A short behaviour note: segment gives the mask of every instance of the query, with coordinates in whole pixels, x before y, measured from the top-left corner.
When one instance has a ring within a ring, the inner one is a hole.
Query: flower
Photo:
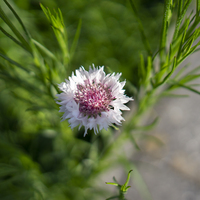
[[[120,115],[122,114],[121,110],[131,110],[126,106],[124,104],[133,99],[126,96],[123,89],[126,81],[120,82],[119,83],[119,79],[122,73],[105,74],[104,70],[104,66],[97,68],[93,65],[93,67],[90,66],[89,71],[86,71],[83,66],[76,70],[76,76],[73,72],[72,75],[67,81],[67,79],[59,85],[59,89],[63,92],[55,96],[59,97],[57,98],[56,103],[60,105],[60,112],[64,112],[62,117],[62,121],[68,119],[69,124],[72,129],[79,125],[79,129],[83,126],[85,127],[85,131],[84,136],[86,135],[88,129],[94,129],[95,134],[104,128],[107,129],[111,124],[121,125],[121,121],[125,119]]]

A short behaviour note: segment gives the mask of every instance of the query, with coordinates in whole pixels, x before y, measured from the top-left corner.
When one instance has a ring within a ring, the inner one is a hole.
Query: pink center
[[[75,94],[75,98],[76,103],[79,103],[79,110],[86,115],[95,117],[103,111],[107,111],[109,110],[111,106],[109,106],[110,102],[115,98],[113,96],[112,98],[111,89],[108,87],[107,87],[100,83],[95,83],[97,82],[93,81],[92,85],[89,81],[85,81],[85,84],[83,85],[77,85],[77,90]]]

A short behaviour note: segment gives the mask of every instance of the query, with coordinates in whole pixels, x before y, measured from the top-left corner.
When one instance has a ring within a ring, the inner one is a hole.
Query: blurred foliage
[[[91,65],[91,63],[95,63],[95,65],[113,66],[116,71],[121,71],[124,77],[137,85],[137,68],[140,61],[139,57],[140,53],[145,53],[144,47],[141,43],[141,37],[138,29],[138,25],[133,13],[129,2],[121,0],[116,1],[97,1],[93,0],[85,1],[46,1],[44,0],[40,2],[51,10],[53,9],[62,8],[63,17],[68,31],[69,43],[71,44],[76,31],[79,20],[82,19],[82,27],[77,50],[76,55],[71,62],[70,66],[72,70],[82,65],[87,66]],[[37,1],[31,1],[28,3],[29,13],[28,20],[26,23],[23,16],[23,21],[33,37],[53,52],[57,52],[58,45],[52,32],[51,29],[46,20]],[[153,51],[155,51],[158,47],[158,40],[160,33],[160,29],[162,22],[162,17],[163,10],[162,1],[155,1],[152,3],[146,0],[147,1],[136,1],[138,10],[140,10],[140,17],[142,21]],[[19,0],[15,1],[18,6],[23,8],[24,3]],[[29,20],[31,17],[32,23]]]
[[[156,125],[157,119],[147,126],[141,126],[141,120],[146,111],[150,108],[164,95],[173,95],[172,91],[177,88],[182,87],[199,94],[194,85],[188,84],[199,77],[198,73],[199,67],[184,75],[184,70],[187,66],[179,71],[175,76],[171,76],[176,70],[183,60],[198,49],[198,39],[200,32],[198,25],[200,20],[199,16],[200,2],[196,0],[196,10],[186,17],[191,0],[177,1],[166,0],[165,2],[156,0],[151,1],[145,0],[130,1],[118,0],[104,0],[100,1],[90,0],[85,1],[81,0],[71,1],[41,0],[41,6],[37,0],[19,0],[7,1],[1,1],[0,20],[0,106],[0,199],[4,200],[17,199],[21,200],[25,199],[35,200],[46,199],[50,200],[85,199],[100,199],[108,197],[108,192],[97,185],[98,177],[109,168],[121,165],[128,171],[133,168],[134,179],[139,182],[139,191],[145,195],[144,199],[151,199],[147,189],[134,163],[130,162],[119,148],[124,145],[126,141],[131,141],[133,145],[133,151],[140,148],[132,131],[146,131]],[[83,130],[70,130],[67,121],[60,123],[60,115],[55,100],[55,95],[58,91],[57,84],[63,81],[71,75],[72,71],[82,65],[87,69],[93,62],[96,66],[105,64],[107,72],[122,72],[123,79],[127,79],[126,89],[129,96],[135,96],[135,113],[123,125],[118,131],[111,127],[108,131],[102,131],[97,137],[92,131],[83,139]],[[174,28],[173,38],[168,38],[170,23]]]

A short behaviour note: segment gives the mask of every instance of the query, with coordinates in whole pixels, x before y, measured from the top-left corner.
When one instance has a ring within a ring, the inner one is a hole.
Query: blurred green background
[[[109,196],[107,191],[101,190],[93,184],[96,178],[108,169],[120,164],[115,154],[109,151],[104,151],[105,147],[112,141],[114,131],[111,127],[108,131],[103,131],[96,137],[92,131],[83,139],[83,128],[79,132],[77,129],[71,130],[68,126],[67,121],[60,123],[61,114],[54,100],[56,92],[48,83],[44,74],[32,72],[26,73],[0,58],[0,113],[0,200],[27,200],[54,199],[58,200],[77,199],[104,199]],[[50,24],[41,9],[39,2],[51,10],[61,8],[68,34],[69,46],[71,46],[80,18],[82,22],[81,31],[75,54],[67,67],[67,73],[63,77],[57,78],[55,84],[62,82],[76,69],[82,65],[87,69],[93,63],[97,66],[107,66],[114,72],[122,72],[122,79],[126,79],[137,88],[139,84],[138,68],[140,61],[140,54],[147,55],[139,32],[138,25],[129,1],[119,0],[77,0],[73,1],[55,0],[15,0],[9,2],[18,14],[32,37],[46,47],[59,58],[60,54],[59,46],[54,35]],[[163,11],[163,1],[155,0],[138,0],[134,2],[148,38],[153,53],[158,50]],[[0,51],[26,68],[34,69],[33,57],[17,45],[2,33],[0,33]],[[13,14],[2,0],[1,2],[2,8],[14,25],[22,32],[22,29]],[[0,19],[0,26],[13,35],[5,23]],[[56,63],[47,60],[49,67],[56,70]],[[131,90],[126,91],[129,96],[135,95]]]
[[[75,69],[83,64],[86,68],[93,63],[98,66],[109,66],[117,72],[122,72],[125,78],[136,84],[138,83],[137,71],[137,67],[140,61],[139,57],[142,52],[145,56],[146,52],[142,43],[137,21],[134,15],[131,7],[129,1],[97,1],[93,0],[85,1],[64,1],[60,0],[56,1],[49,0],[43,1],[29,1],[17,0],[19,1],[14,1],[20,12],[20,15],[24,23],[34,39],[40,42],[54,52],[58,52],[58,45],[50,25],[42,11],[39,4],[40,2],[51,10],[60,8],[63,14],[66,27],[68,31],[69,43],[69,47],[73,40],[79,20],[82,19],[82,26],[77,51],[70,65]],[[161,29],[163,9],[163,1],[154,0],[154,1],[143,0],[141,1],[134,1],[145,30],[146,35],[150,43],[150,45],[153,53],[158,50],[159,40]]]

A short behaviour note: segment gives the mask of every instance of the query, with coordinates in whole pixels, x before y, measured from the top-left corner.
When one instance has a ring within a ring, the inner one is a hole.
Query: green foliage
[[[147,188],[135,165],[121,152],[113,156],[114,153],[128,141],[132,142],[133,150],[140,150],[139,140],[152,139],[145,131],[153,128],[158,122],[158,118],[152,119],[150,125],[142,124],[144,115],[164,96],[182,97],[171,92],[181,87],[200,95],[200,92],[192,82],[200,77],[199,72],[200,67],[190,70],[188,65],[180,68],[182,62],[192,54],[199,50],[199,43],[198,39],[200,34],[199,23],[200,1],[196,0],[195,10],[188,15],[189,7],[194,7],[192,0],[166,0],[164,4],[151,2],[152,7],[144,7],[141,1],[52,1],[42,1],[42,4],[35,6],[26,2],[28,10],[20,9],[21,1],[11,2],[5,0],[1,2],[0,13],[0,39],[1,43],[0,50],[0,108],[1,112],[0,121],[0,199],[4,200],[9,199],[55,200],[78,199],[105,199],[109,194],[95,184],[99,176],[108,169],[120,165],[127,169],[133,168],[134,180],[144,199],[151,199]],[[135,99],[133,106],[135,110],[133,114],[127,118],[122,127],[112,127],[96,136],[92,131],[83,139],[83,129],[70,129],[67,122],[60,123],[60,116],[58,112],[58,107],[55,102],[55,96],[59,91],[57,85],[70,75],[74,69],[82,65],[86,67],[93,63],[97,65],[105,65],[108,72],[122,72],[122,79],[127,79],[126,92]],[[49,6],[56,5],[62,9],[45,8],[43,4]],[[126,191],[128,182],[123,185],[122,193]],[[172,38],[168,36],[171,30],[173,30]],[[141,136],[132,132],[139,131]],[[160,143],[156,137],[153,141]]]
[[[106,182],[106,184],[108,184],[116,186],[119,188],[119,196],[115,196],[113,197],[107,198],[107,200],[112,199],[118,197],[118,198],[123,200],[124,199],[124,195],[128,190],[131,186],[127,186],[129,182],[130,177],[130,173],[134,170],[130,170],[128,174],[126,182],[122,185],[118,184],[114,176],[113,178],[115,182],[115,183],[110,182]]]

